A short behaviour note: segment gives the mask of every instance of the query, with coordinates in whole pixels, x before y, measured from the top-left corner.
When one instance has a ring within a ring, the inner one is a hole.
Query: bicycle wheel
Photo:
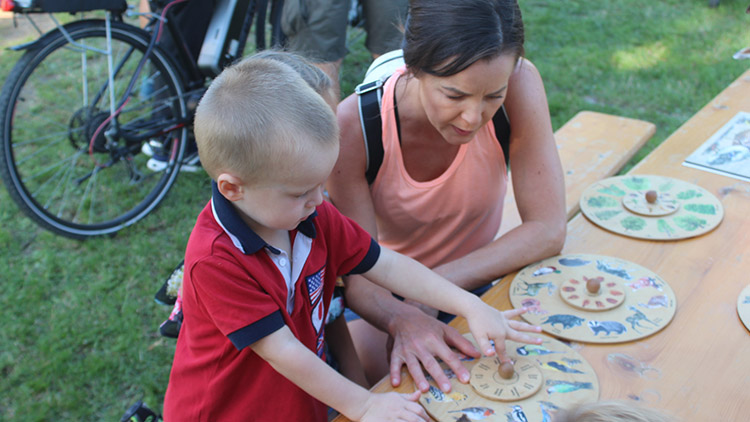
[[[159,48],[154,48],[145,61],[138,76],[134,75],[149,45],[150,35],[139,28],[120,22],[111,22],[111,61],[114,81],[111,91],[108,81],[109,60],[104,20],[86,20],[64,25],[68,35],[56,29],[42,37],[37,44],[24,54],[8,76],[0,94],[0,124],[2,147],[0,158],[0,174],[11,196],[23,212],[43,227],[58,234],[74,238],[111,234],[140,220],[159,204],[175,181],[184,152],[188,132],[183,84],[171,58]],[[166,166],[154,172],[147,167],[149,156],[141,152],[144,142],[154,145],[168,158]],[[135,83],[129,95],[124,95],[132,79]]]

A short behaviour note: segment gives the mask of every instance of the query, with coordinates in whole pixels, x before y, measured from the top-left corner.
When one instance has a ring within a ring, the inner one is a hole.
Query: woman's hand
[[[476,358],[481,357],[479,353],[470,342],[455,329],[413,307],[403,307],[411,309],[393,316],[389,331],[390,369],[391,384],[395,387],[401,384],[401,368],[405,364],[419,391],[426,392],[430,388],[422,368],[434,379],[440,389],[448,393],[451,388],[450,381],[437,359],[442,360],[455,374],[460,382],[467,383],[470,377],[469,371],[463,365],[458,354],[451,347],[456,348],[459,353]]]

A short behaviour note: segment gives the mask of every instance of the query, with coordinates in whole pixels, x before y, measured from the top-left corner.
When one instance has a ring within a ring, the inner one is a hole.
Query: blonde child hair
[[[603,401],[580,405],[568,410],[562,410],[555,413],[553,418],[553,422],[673,422],[675,421],[659,411],[638,406],[634,404],[620,401]]]
[[[333,112],[320,95],[311,88],[293,68],[277,60],[255,58],[251,60],[242,61],[227,68],[213,81],[197,107],[194,126],[195,137],[202,166],[214,180],[222,173],[231,173],[246,183],[255,183],[290,173],[299,158],[309,151],[326,146],[338,148],[338,129]]]
[[[289,66],[298,73],[307,84],[327,100],[330,99],[336,101],[334,87],[331,79],[324,71],[317,67],[311,62],[298,54],[287,51],[268,49],[259,52],[239,62],[238,65],[242,65],[242,63],[260,59],[276,60]]]

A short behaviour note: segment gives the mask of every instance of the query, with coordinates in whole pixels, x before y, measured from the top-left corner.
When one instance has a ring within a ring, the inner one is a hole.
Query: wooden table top
[[[622,344],[575,344],[576,349],[594,368],[599,379],[601,399],[630,399],[666,411],[684,421],[746,421],[750,416],[750,334],[737,315],[737,298],[750,281],[750,183],[684,166],[683,160],[740,111],[750,112],[750,70],[748,70],[678,129],[634,168],[628,174],[659,175],[680,179],[702,187],[715,195],[724,206],[724,219],[716,229],[698,237],[675,241],[650,241],[630,238],[606,231],[579,214],[570,221],[563,254],[582,253],[612,256],[633,262],[654,271],[672,287],[677,297],[677,313],[666,328],[647,338]],[[511,309],[508,290],[515,273],[507,276],[483,296],[483,300],[500,309]],[[464,319],[458,318],[450,324],[463,333],[469,331]],[[373,390],[386,391],[393,390],[385,378]],[[414,391],[408,377],[400,391]]]

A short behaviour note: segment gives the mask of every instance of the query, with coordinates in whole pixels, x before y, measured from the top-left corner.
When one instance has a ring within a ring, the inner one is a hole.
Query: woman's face
[[[440,77],[424,73],[417,76],[420,82],[419,94],[421,103],[430,122],[449,144],[456,145],[468,143],[475,135],[494,115],[504,102],[508,87],[508,81],[517,61],[513,55],[505,54],[489,60],[479,60],[464,70],[452,76]]]

